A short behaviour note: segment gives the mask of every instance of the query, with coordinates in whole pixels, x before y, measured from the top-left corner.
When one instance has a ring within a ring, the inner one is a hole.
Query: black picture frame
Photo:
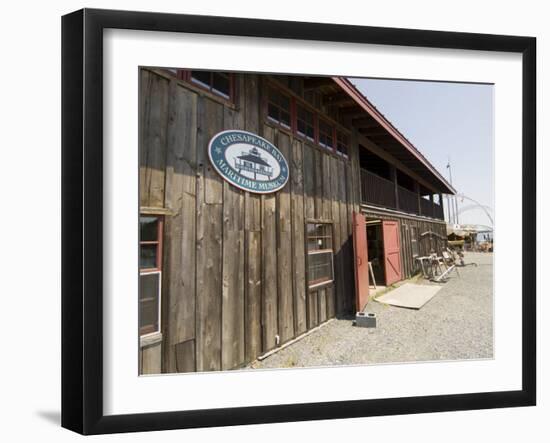
[[[463,33],[235,18],[86,9],[62,17],[62,426],[83,434],[94,434],[325,419],[525,406],[536,405],[536,76],[536,38],[528,37]],[[308,40],[508,52],[522,54],[523,83],[522,112],[523,203],[522,214],[522,389],[517,391],[472,393],[464,394],[263,406],[106,416],[103,412],[103,345],[102,341],[103,229],[103,169],[103,112],[103,30],[109,28]]]

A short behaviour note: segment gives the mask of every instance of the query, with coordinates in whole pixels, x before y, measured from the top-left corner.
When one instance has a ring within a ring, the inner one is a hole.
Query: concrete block
[[[376,314],[372,313],[358,312],[356,314],[356,320],[355,325],[359,327],[375,328],[376,326]]]

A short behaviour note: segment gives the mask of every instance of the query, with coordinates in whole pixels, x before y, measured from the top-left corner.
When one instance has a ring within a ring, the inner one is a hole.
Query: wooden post
[[[397,171],[395,167],[396,166],[391,165],[390,170],[391,177],[394,184],[394,193],[395,207],[396,209],[400,209],[399,200],[398,190],[397,177]]]
[[[433,193],[431,194],[430,195],[431,208],[431,212],[430,216],[433,217],[434,217],[434,195]]]
[[[421,203],[420,198],[421,200],[420,192],[420,188],[419,183],[415,181],[415,187],[417,195],[417,214],[422,215],[421,210]]]

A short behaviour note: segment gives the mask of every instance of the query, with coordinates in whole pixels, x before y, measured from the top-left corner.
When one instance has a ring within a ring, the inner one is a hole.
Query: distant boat
[[[235,164],[235,168],[240,174],[243,170],[254,174],[254,179],[256,179],[258,175],[262,175],[271,178],[273,174],[273,169],[265,159],[261,155],[257,148],[253,147],[250,151],[246,152],[241,152],[241,155],[234,159]]]

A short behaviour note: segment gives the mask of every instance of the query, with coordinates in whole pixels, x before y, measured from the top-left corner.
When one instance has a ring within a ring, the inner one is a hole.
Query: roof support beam
[[[343,118],[349,118],[353,119],[359,117],[361,117],[365,115],[365,111],[360,107],[357,105],[353,105],[355,106],[344,107],[339,109],[339,115]]]
[[[339,93],[329,94],[323,96],[323,104],[326,105],[333,106],[350,105],[355,103],[352,97],[350,97],[348,93],[340,92]]]
[[[306,91],[315,89],[326,86],[333,85],[334,85],[334,81],[329,77],[311,77],[313,78],[308,78],[304,79],[304,90],[307,90]]]
[[[359,129],[367,129],[371,128],[380,127],[379,123],[373,119],[369,117],[361,117],[363,118],[358,118],[353,120],[352,122],[353,126],[354,126]]]

